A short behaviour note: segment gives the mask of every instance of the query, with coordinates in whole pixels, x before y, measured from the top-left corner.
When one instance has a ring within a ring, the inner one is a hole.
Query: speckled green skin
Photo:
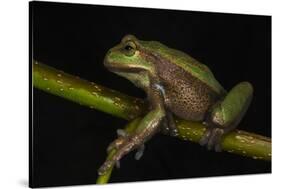
[[[220,141],[223,135],[235,128],[245,113],[248,107],[252,97],[253,89],[250,83],[246,82],[242,82],[235,86],[229,93],[221,86],[207,66],[200,63],[188,55],[180,51],[168,47],[156,41],[142,41],[131,35],[127,35],[122,39],[121,43],[108,51],[104,61],[105,66],[111,71],[119,75],[128,79],[138,87],[143,89],[147,94],[148,100],[150,104],[150,110],[140,123],[137,130],[129,136],[122,135],[114,142],[110,145],[109,149],[116,148],[117,152],[111,159],[106,161],[100,169],[98,174],[102,175],[113,164],[117,162],[127,153],[141,146],[156,133],[161,130],[172,135],[177,135],[177,130],[174,123],[173,114],[186,120],[203,122],[208,128],[205,134],[200,141],[200,145],[205,145],[210,149],[214,149],[220,152]]]

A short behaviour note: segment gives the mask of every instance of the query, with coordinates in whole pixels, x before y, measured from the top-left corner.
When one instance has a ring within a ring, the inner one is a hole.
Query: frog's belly
[[[177,116],[183,119],[187,120],[196,121],[200,121],[204,120],[206,113],[209,109],[217,100],[217,95],[211,89],[200,82],[187,82],[178,80],[176,85],[172,86],[167,86],[165,89],[165,104],[167,108]]]

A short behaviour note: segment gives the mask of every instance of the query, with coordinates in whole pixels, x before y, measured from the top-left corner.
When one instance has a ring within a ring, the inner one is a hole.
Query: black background
[[[75,75],[133,96],[145,97],[144,93],[128,81],[106,70],[103,66],[103,58],[107,50],[117,44],[125,34],[133,34],[143,40],[157,40],[171,47],[184,51],[205,64],[211,69],[219,82],[228,90],[240,81],[249,80],[254,86],[254,96],[251,106],[238,128],[271,137],[271,16],[263,16],[213,13],[133,8],[39,2],[31,2],[30,7],[30,33],[32,57],[49,65]],[[30,167],[30,187],[96,183],[97,170],[106,158],[106,146],[116,138],[116,129],[124,126],[126,121],[43,92],[33,88],[33,134],[33,145],[30,149],[31,160]],[[209,151],[197,144],[158,134],[147,143],[145,153],[141,160],[137,161],[133,158],[134,152],[121,159],[121,169],[113,171],[110,182],[121,182],[198,177],[230,175],[271,172],[271,163],[230,154],[225,152],[219,153]]]

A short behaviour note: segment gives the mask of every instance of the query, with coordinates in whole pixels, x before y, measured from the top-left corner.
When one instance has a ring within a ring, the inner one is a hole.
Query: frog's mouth
[[[120,66],[120,64],[113,63],[109,64],[106,62],[104,62],[105,67],[110,71],[113,72],[120,72],[133,73],[137,73],[141,71],[143,71],[143,69],[138,67],[122,66]]]

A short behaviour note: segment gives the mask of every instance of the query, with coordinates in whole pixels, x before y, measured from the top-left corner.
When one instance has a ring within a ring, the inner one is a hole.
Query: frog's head
[[[153,64],[153,60],[144,52],[143,43],[134,36],[132,35],[126,35],[121,41],[121,43],[110,49],[107,53],[104,60],[104,64],[107,69],[120,75],[121,72],[123,75],[126,73],[137,73],[141,72],[146,71],[152,72],[154,68]]]

